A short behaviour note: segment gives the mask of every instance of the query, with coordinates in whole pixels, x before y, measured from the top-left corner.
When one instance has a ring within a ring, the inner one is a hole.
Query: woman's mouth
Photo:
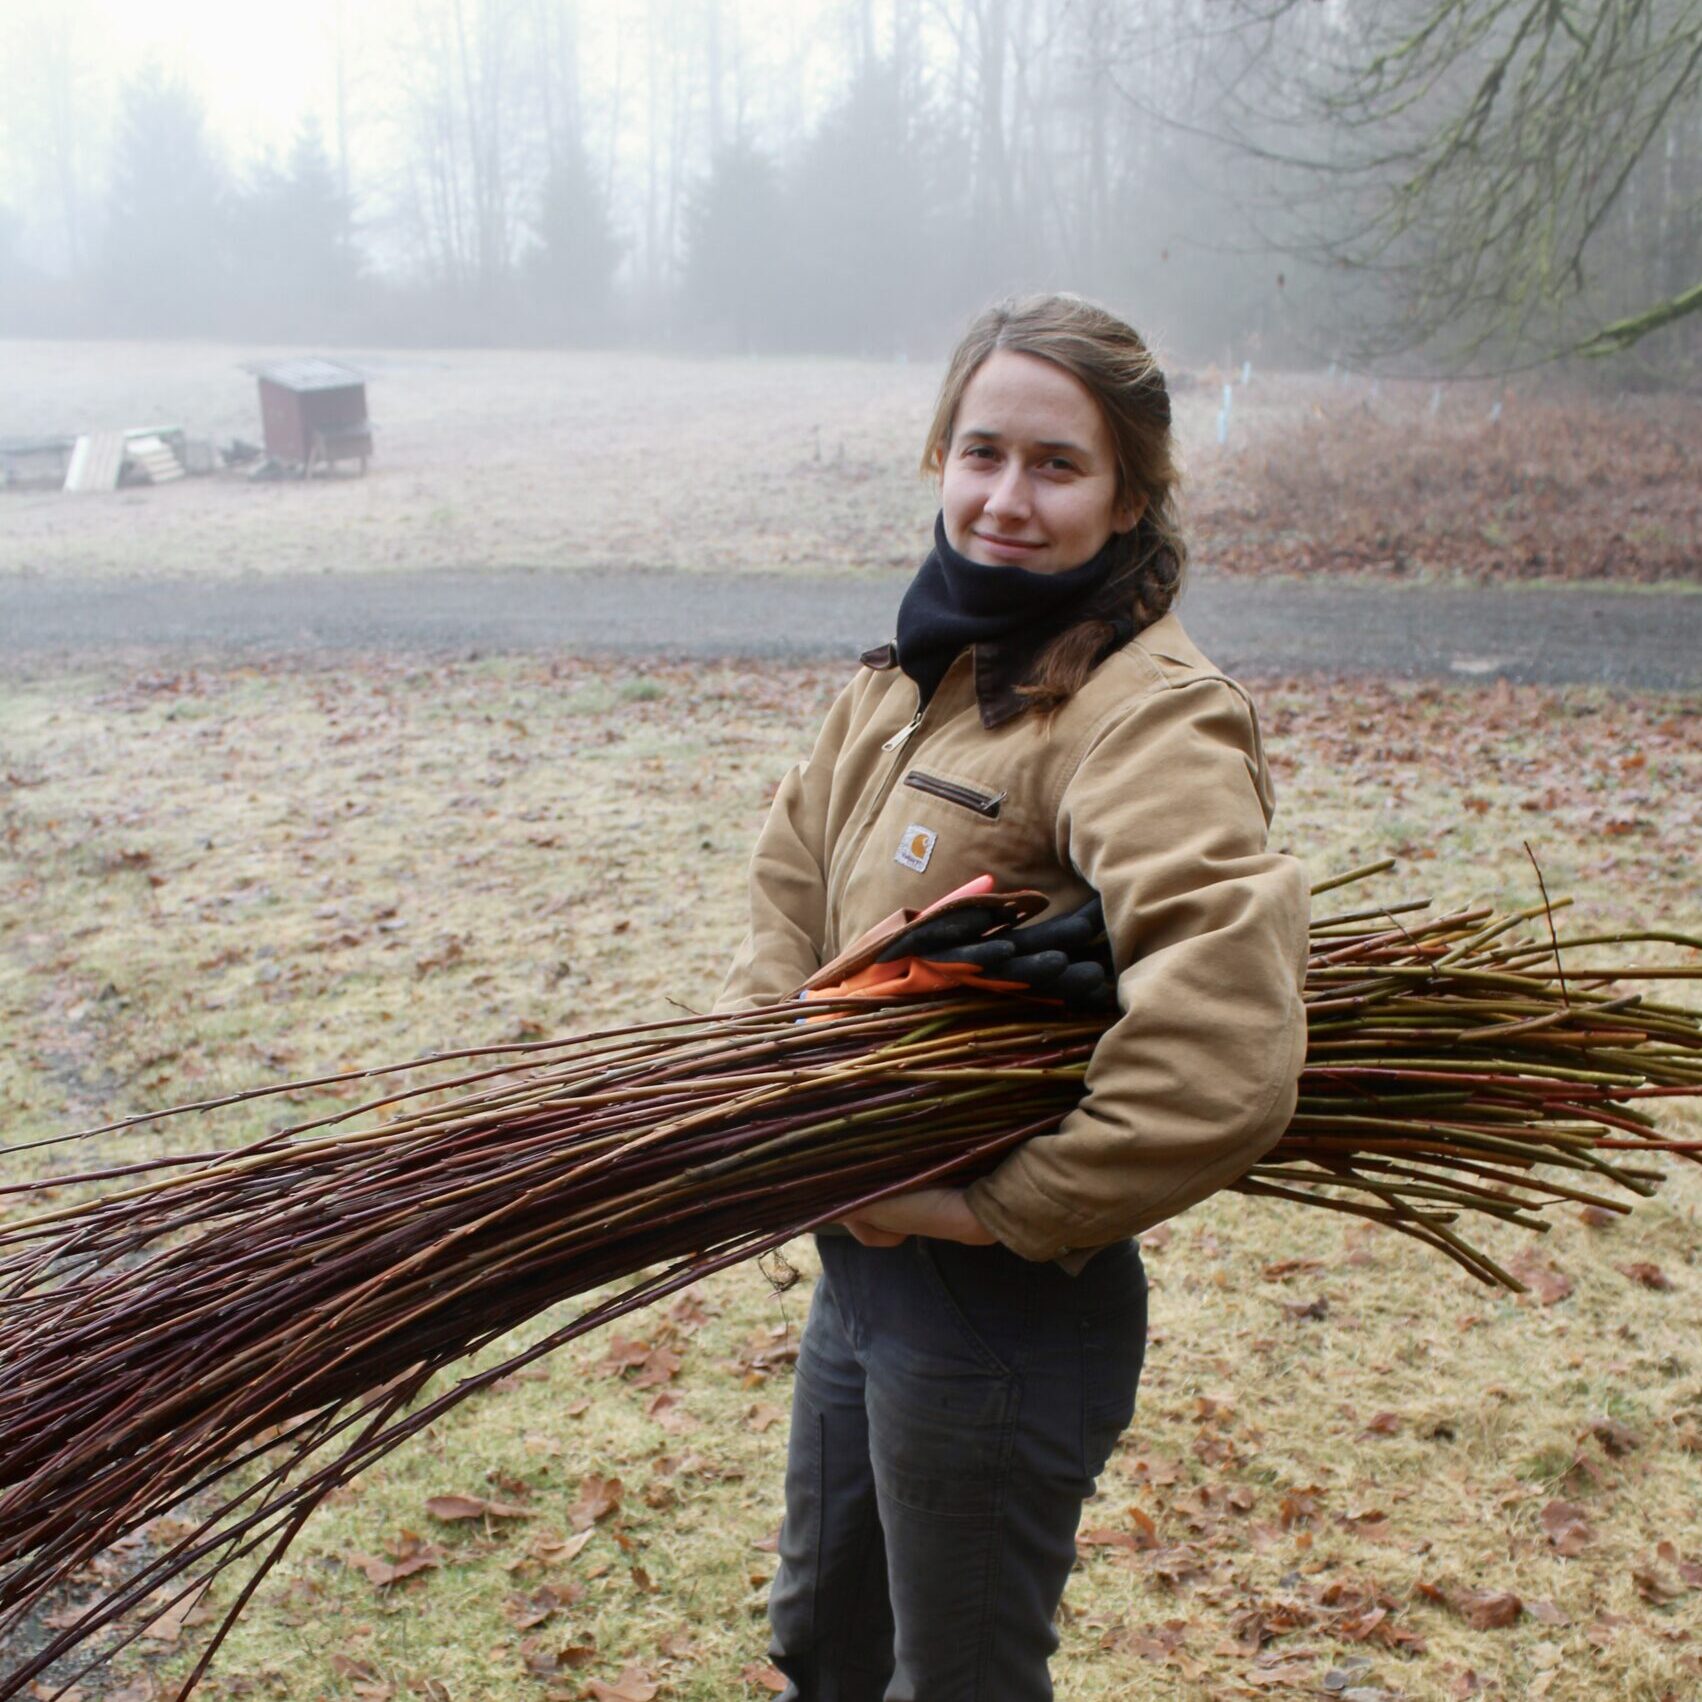
[[[1018,557],[1031,554],[1045,547],[1042,542],[1017,539],[983,533],[975,532],[974,537],[986,547],[995,552],[1002,552]]]

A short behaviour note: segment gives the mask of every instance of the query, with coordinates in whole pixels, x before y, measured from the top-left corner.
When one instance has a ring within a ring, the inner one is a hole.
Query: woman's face
[[[1112,439],[1099,408],[1089,390],[1069,372],[1040,356],[998,349],[981,364],[965,387],[941,470],[941,499],[947,539],[960,554],[983,565],[1016,565],[1035,572],[1056,573],[1080,566],[1097,554],[1114,532],[1130,531],[1140,517],[1137,505],[1119,501]]]

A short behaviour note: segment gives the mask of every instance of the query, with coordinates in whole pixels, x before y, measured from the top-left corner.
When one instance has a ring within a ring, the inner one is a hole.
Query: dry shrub
[[[1451,403],[1434,416],[1415,396],[1380,405],[1369,398],[1332,412],[1319,402],[1294,427],[1264,435],[1235,480],[1211,481],[1203,490],[1196,522],[1202,557],[1233,571],[1361,571],[1393,575],[1460,575],[1478,581],[1552,579],[1654,583],[1697,578],[1702,521],[1702,466],[1695,449],[1696,403],[1686,398],[1630,399],[1614,403],[1582,397],[1509,400],[1496,420],[1481,399]]]

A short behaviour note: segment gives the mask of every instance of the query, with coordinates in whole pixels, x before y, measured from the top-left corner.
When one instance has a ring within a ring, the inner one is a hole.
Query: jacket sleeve
[[[748,1009],[789,996],[820,966],[826,930],[826,834],[833,774],[851,717],[856,680],[842,691],[827,714],[809,758],[788,772],[777,791],[747,867],[750,923],[713,1005],[717,1012]]]
[[[1094,728],[1064,785],[1056,817],[1060,854],[1102,897],[1118,978],[1120,1015],[1089,1060],[1083,1099],[1054,1134],[1029,1140],[969,1189],[969,1202],[986,1227],[1019,1254],[1039,1261],[1107,1243],[1170,1217],[1238,1178],[1278,1140],[1293,1110],[1307,1033],[1300,995],[1307,953],[1308,887],[1300,864],[1265,848],[1271,797],[1252,709],[1236,688],[1218,677],[1165,686]]]

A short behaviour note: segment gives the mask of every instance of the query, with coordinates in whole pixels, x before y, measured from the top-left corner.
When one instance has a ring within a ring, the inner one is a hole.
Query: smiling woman
[[[1085,562],[1134,528],[1146,503],[1143,496],[1123,489],[1108,427],[1089,389],[1069,372],[1036,355],[1003,349],[995,351],[968,381],[957,410],[962,419],[942,454],[940,472],[942,510],[948,539],[961,554],[978,563],[1019,565],[1037,573],[1060,573]]]
[[[771,1651],[793,1702],[1046,1702],[1054,1629],[1082,1504],[1132,1412],[1145,1345],[1146,1283],[1133,1235],[1238,1179],[1275,1142],[1292,1111],[1305,1034],[1299,991],[1306,953],[1307,884],[1297,863],[1266,849],[1272,790],[1249,700],[1194,647],[1171,611],[1186,553],[1175,523],[1170,404],[1162,373],[1137,333],[1110,312],[1072,296],[1004,303],[975,320],[948,366],[922,462],[940,483],[934,546],[900,603],[895,643],[874,648],[828,714],[811,755],[782,783],[750,863],[751,924],[718,1001],[727,1010],[784,999],[835,960],[883,918],[999,887],[1044,895],[1046,937],[996,972],[1044,999],[1111,993],[1088,959],[1109,961],[1119,1013],[1092,1052],[1083,1100],[1054,1134],[1029,1139],[968,1188],[926,1188],[857,1212],[819,1240],[823,1269],[798,1358]],[[883,970],[961,980],[978,937],[942,942],[943,911],[882,953]]]

